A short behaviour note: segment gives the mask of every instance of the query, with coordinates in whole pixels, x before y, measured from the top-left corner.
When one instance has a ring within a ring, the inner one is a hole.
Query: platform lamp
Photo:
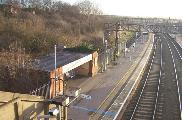
[[[104,53],[104,71],[107,70],[107,66],[108,52],[108,47],[107,49],[108,45],[108,40],[110,35],[110,31],[105,30],[104,33],[103,39]]]
[[[106,34],[104,31],[103,41],[104,51],[104,68],[103,66],[104,70],[103,68],[104,71],[107,70],[107,60],[106,62],[107,56],[107,41],[105,33]]]
[[[115,37],[115,43],[114,56],[114,62],[117,62],[116,61],[116,60],[118,52],[118,33],[121,26],[120,23],[116,23]],[[117,63],[115,63],[115,64],[116,64]]]

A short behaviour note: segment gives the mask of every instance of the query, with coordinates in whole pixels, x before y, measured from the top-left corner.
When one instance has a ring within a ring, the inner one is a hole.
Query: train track
[[[161,44],[156,44],[155,47],[156,45],[155,50],[152,59],[148,72],[146,78],[143,82],[143,86],[140,93],[138,95],[140,96],[136,100],[135,104],[131,105],[133,106],[133,110],[130,111],[127,118],[128,119],[132,120],[133,119],[151,119],[155,117],[156,103],[157,105],[159,91],[160,89],[161,69],[161,57]]]
[[[180,48],[179,43],[178,45],[176,41],[174,41],[167,33],[166,37],[167,41],[167,45],[170,51],[171,56],[174,70],[175,78],[176,88],[178,100],[177,102],[178,102],[177,110],[178,109],[180,114],[180,118],[179,119],[181,120],[182,118],[182,97],[181,99],[182,93],[182,80],[181,82],[182,78],[182,54],[181,56],[182,51],[181,46]]]
[[[182,75],[179,73],[182,73],[182,55],[180,54],[182,51],[180,48],[179,50],[178,44],[168,38],[166,38],[170,36],[158,35],[161,38],[158,38],[154,53],[150,64],[147,72],[139,86],[135,92],[135,94],[127,107],[126,111],[125,112],[122,117],[122,120],[180,120],[182,111],[181,113],[182,108],[181,103],[181,99]]]

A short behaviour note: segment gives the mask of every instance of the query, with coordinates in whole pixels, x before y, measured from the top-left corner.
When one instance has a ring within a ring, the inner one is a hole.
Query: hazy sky
[[[182,18],[182,0],[90,0],[98,4],[101,9],[104,13],[105,14],[115,15],[132,16],[139,16],[162,17],[163,17]],[[76,2],[78,0],[64,0],[62,1],[68,2],[72,4]]]

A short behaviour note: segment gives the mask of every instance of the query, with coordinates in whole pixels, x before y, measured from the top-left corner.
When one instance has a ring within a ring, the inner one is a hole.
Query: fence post
[[[44,96],[45,90],[46,85],[44,84],[42,88],[42,91],[41,96]]]
[[[49,91],[50,87],[50,84],[48,82],[47,87],[46,94],[45,95],[45,99],[49,98],[48,97],[48,96],[50,89]]]
[[[15,118],[17,120],[19,120],[19,114],[18,107],[18,103],[16,102],[15,101],[14,106]]]

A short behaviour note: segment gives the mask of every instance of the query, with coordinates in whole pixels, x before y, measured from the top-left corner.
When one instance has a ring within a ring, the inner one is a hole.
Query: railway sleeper
[[[152,107],[154,105],[152,104],[141,104],[138,106],[143,107]]]
[[[156,92],[152,92],[148,93],[144,92],[146,93],[143,93],[143,96],[156,96]]]
[[[153,111],[149,110],[151,111],[139,110],[141,111],[136,111],[136,114],[153,114]]]
[[[141,101],[151,101],[151,102],[155,101],[155,99],[156,95],[154,96],[143,96],[141,97]]]
[[[158,83],[158,81],[155,81],[154,79],[152,80],[147,81],[147,85],[157,85]]]
[[[136,119],[141,118],[143,118],[145,120],[146,119],[147,120],[151,119],[151,114],[145,114],[145,115],[141,113],[142,114],[136,114],[135,117]]]
[[[144,101],[140,102],[140,104],[153,104],[155,102],[147,101]]]
[[[152,107],[144,107],[140,106],[142,107],[138,107],[138,110],[141,110],[144,111],[142,110],[146,111],[150,111],[154,108]]]

